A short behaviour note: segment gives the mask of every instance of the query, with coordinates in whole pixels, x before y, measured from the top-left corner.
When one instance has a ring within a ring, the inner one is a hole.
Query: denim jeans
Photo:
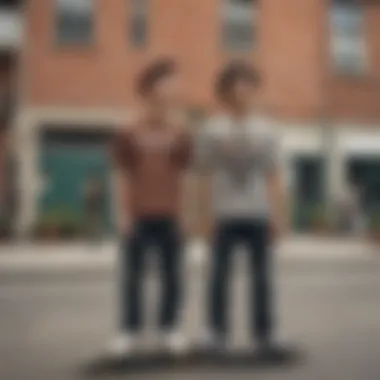
[[[121,260],[121,269],[122,273],[121,286],[121,328],[125,331],[135,332],[141,328],[143,323],[142,308],[143,284],[145,280],[145,266],[148,248],[153,248],[159,257],[159,266],[162,288],[162,296],[159,317],[159,324],[161,329],[166,330],[174,328],[176,324],[181,300],[181,255],[181,239],[176,220],[169,218],[154,218],[150,219],[141,219],[136,221],[132,232],[125,240],[122,251]]]
[[[230,277],[232,273],[230,262],[237,244],[244,245],[249,256],[250,288],[251,334],[261,340],[266,340],[270,338],[272,326],[271,289],[271,270],[270,266],[271,256],[269,223],[264,220],[231,219],[219,221],[214,237],[212,257],[213,260],[210,291],[209,314],[209,323],[213,331],[219,335],[226,335],[228,331],[227,311],[228,305],[227,297]]]

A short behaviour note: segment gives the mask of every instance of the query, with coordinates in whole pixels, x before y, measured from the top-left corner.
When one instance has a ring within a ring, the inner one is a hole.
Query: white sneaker
[[[187,353],[189,348],[189,346],[188,342],[183,334],[178,331],[169,331],[171,332],[167,332],[162,335],[162,345],[165,350],[172,354],[177,355],[182,355]]]
[[[118,335],[110,342],[108,349],[108,352],[111,356],[116,357],[122,357],[131,355],[134,351],[135,348],[136,338],[135,336],[127,333],[122,333]]]

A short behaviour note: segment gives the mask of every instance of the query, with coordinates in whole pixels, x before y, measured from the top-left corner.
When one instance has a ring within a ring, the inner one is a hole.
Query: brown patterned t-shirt
[[[123,128],[117,135],[113,147],[113,154],[117,165],[128,173],[130,180],[129,188],[131,213],[133,217],[177,217],[181,207],[181,178],[184,171],[189,166],[192,156],[192,142],[190,136],[184,128],[168,124],[162,125],[148,125],[143,123]]]

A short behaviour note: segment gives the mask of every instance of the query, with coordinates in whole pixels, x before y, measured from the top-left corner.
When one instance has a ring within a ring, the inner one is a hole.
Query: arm
[[[117,226],[118,230],[121,234],[125,234],[130,232],[131,224],[130,199],[130,188],[128,175],[125,171],[118,167],[117,167],[115,171],[115,194],[117,219]]]
[[[180,218],[181,229],[184,236],[187,237],[193,237],[196,233],[195,227],[196,223],[196,215],[195,211],[196,201],[194,195],[196,187],[196,179],[193,173],[188,172],[183,174],[181,186],[181,197],[182,195],[181,204],[182,206]]]
[[[194,235],[194,198],[193,194],[194,194],[195,179],[193,174],[188,170],[191,166],[194,154],[194,146],[192,137],[184,126],[180,135],[177,153],[176,156],[177,163],[182,171],[181,176],[181,209],[180,222],[183,235],[187,237]]]
[[[267,150],[267,182],[268,196],[271,206],[272,226],[274,234],[280,236],[286,232],[288,224],[289,211],[288,206],[288,201],[286,192],[286,188],[281,165],[282,159],[280,152],[281,150],[279,142],[280,140],[271,135]]]
[[[289,214],[287,197],[282,174],[281,170],[279,168],[275,168],[269,172],[267,181],[270,204],[272,205],[272,225],[273,231],[276,236],[281,236],[286,233],[288,224],[288,216]]]
[[[206,240],[209,241],[211,238],[214,226],[214,217],[212,207],[211,207],[213,199],[212,177],[209,173],[209,175],[202,175],[197,178],[197,184],[196,193],[198,202],[197,203],[197,235]]]
[[[128,170],[128,149],[129,149],[127,136],[125,135],[118,134],[115,139],[112,148],[112,156],[114,164],[114,192],[115,206],[117,221],[117,226],[118,230],[121,234],[125,234],[130,231],[131,223],[131,211],[130,188],[130,180]]]
[[[215,157],[215,153],[213,147],[213,137],[211,132],[210,134],[210,127],[206,124],[197,136],[194,164],[194,169],[197,174],[196,179],[194,195],[196,199],[196,205],[195,209],[196,215],[196,225],[197,235],[208,241],[211,237],[214,225],[214,217],[212,208],[213,200],[213,170]]]

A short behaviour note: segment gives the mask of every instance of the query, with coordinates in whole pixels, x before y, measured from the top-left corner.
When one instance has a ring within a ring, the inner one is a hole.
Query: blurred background
[[[134,95],[134,78],[143,64],[159,56],[173,56],[181,66],[185,87],[185,103],[189,119],[196,128],[202,120],[218,109],[213,94],[214,75],[226,61],[238,57],[250,61],[261,70],[264,80],[258,102],[276,119],[282,134],[284,159],[283,163],[292,200],[292,225],[297,232],[318,233],[337,233],[380,229],[380,134],[378,126],[380,119],[380,3],[375,0],[288,0],[284,2],[273,0],[128,0],[95,1],[85,0],[44,0],[36,1],[6,0],[0,4],[0,86],[2,103],[1,164],[1,236],[21,238],[68,238],[84,234],[81,226],[86,215],[86,203],[92,192],[86,188],[98,188],[104,232],[113,233],[116,207],[112,198],[112,176],[107,145],[114,128],[127,122],[136,102]]]
[[[4,0],[0,0],[0,250],[0,351],[4,356],[4,379],[73,378],[65,371],[77,365],[80,358],[101,349],[115,327],[114,279],[113,266],[117,250],[115,224],[118,208],[113,197],[114,178],[108,150],[109,142],[116,128],[127,123],[137,103],[134,93],[134,78],[144,64],[159,56],[173,56],[180,64],[184,81],[186,112],[193,129],[201,128],[203,120],[219,110],[213,95],[214,76],[223,64],[236,57],[250,61],[259,68],[264,79],[257,104],[275,119],[282,136],[283,167],[291,203],[290,221],[294,234],[279,248],[280,318],[285,331],[308,345],[316,364],[289,375],[291,379],[380,379],[380,333],[380,265],[378,259],[380,236],[380,0]],[[189,291],[190,312],[184,322],[193,333],[201,324],[199,298],[202,292],[196,283]],[[93,255],[101,234],[105,239],[105,256]],[[236,268],[238,286],[244,279],[244,266]],[[238,290],[235,299],[244,308],[245,302]],[[203,271],[189,272],[189,283]],[[162,378],[179,378],[179,374],[167,373]],[[86,239],[93,239],[96,244],[87,246]],[[226,373],[219,373],[218,379],[229,378]],[[239,379],[251,377],[241,371]]]

